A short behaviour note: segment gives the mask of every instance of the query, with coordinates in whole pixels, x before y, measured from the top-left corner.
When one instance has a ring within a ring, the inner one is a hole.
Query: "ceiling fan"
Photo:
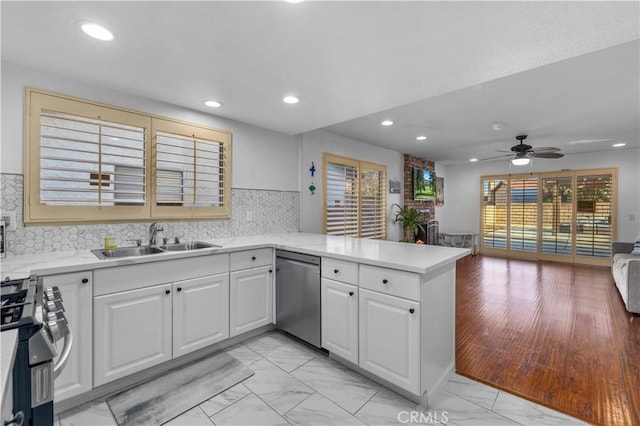
[[[510,148],[510,151],[498,151],[501,152],[509,152],[509,154],[482,159],[482,161],[500,158],[511,157],[511,161],[513,165],[527,165],[532,157],[552,159],[564,157],[564,154],[560,153],[560,149],[553,147],[544,147],[534,148],[530,145],[526,144],[523,142],[529,135],[518,135],[516,138],[520,143]]]

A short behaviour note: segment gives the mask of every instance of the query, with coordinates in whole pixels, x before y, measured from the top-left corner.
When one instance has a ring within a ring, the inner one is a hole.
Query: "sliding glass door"
[[[510,193],[509,216],[510,243],[509,246],[512,251],[518,251],[524,253],[537,253],[538,241],[538,177],[534,176],[530,176],[523,178],[513,178],[509,179]]]
[[[576,256],[606,259],[610,258],[610,245],[613,240],[614,205],[613,201],[613,190],[614,174],[605,172],[579,173],[576,177],[576,222],[577,226],[576,243]]]
[[[541,251],[543,255],[560,256],[567,257],[568,261],[572,255],[572,241],[574,233],[573,206],[573,176],[570,172],[569,174],[555,174],[552,176],[543,176],[541,181],[542,191],[542,202],[541,206],[542,212],[542,244]]]
[[[615,207],[616,169],[598,169],[596,170],[570,171],[521,175],[490,176],[481,178],[482,191],[481,222],[481,253],[591,264],[609,264],[610,246],[615,237]]]

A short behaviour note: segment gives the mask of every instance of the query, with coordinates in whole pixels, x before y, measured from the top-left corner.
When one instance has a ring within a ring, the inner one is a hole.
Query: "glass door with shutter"
[[[610,245],[615,236],[613,232],[615,216],[614,207],[614,173],[606,171],[596,171],[592,173],[576,173],[576,256],[596,259],[608,259],[611,253]]]
[[[538,178],[533,176],[522,178],[511,178],[509,182],[510,191],[509,226],[509,250],[521,252],[532,253],[537,253],[538,237]]]
[[[365,238],[382,239],[386,239],[386,171],[380,166],[373,164],[361,162],[360,204],[360,237]]]
[[[555,174],[552,176],[543,176],[541,179],[541,189],[542,193],[541,202],[541,210],[542,222],[541,226],[542,236],[541,254],[545,255],[569,257],[572,256],[572,242],[575,231],[573,208],[573,174]]]
[[[329,235],[336,235],[357,237],[359,232],[358,214],[359,194],[358,163],[354,162],[346,161],[342,159],[339,164],[337,161],[327,161],[325,167],[325,184],[326,188],[325,195],[325,232]]]
[[[386,239],[386,166],[324,153],[323,158],[323,181],[325,189],[324,194],[324,232],[329,235],[347,236],[365,238]]]
[[[504,178],[491,178],[483,180],[482,185],[483,196],[482,205],[482,238],[481,243],[483,248],[488,249],[487,251],[504,251],[507,247],[507,233],[508,181],[506,177]]]
[[[615,239],[616,195],[616,169],[588,170],[533,174],[525,176],[494,176],[482,178],[481,251],[487,253],[589,264],[608,265],[610,256],[610,244]]]

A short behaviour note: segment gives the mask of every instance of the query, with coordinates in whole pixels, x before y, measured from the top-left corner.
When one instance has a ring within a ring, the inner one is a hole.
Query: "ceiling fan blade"
[[[564,156],[564,154],[557,152],[544,152],[540,153],[536,152],[532,152],[529,154],[533,157],[540,158],[555,159],[560,158]]]
[[[537,147],[531,150],[537,153],[544,152],[556,152],[560,151],[560,148],[550,147]]]
[[[480,159],[477,161],[484,161],[496,159],[500,158],[504,158],[513,157],[513,154],[508,154],[506,155],[502,155],[491,157]]]

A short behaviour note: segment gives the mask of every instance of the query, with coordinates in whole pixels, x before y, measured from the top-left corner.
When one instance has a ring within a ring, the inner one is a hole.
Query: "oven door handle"
[[[54,366],[53,369],[54,380],[60,375],[63,370],[70,355],[71,349],[73,344],[72,333],[68,333],[64,338],[64,344],[62,352],[60,356]]]

